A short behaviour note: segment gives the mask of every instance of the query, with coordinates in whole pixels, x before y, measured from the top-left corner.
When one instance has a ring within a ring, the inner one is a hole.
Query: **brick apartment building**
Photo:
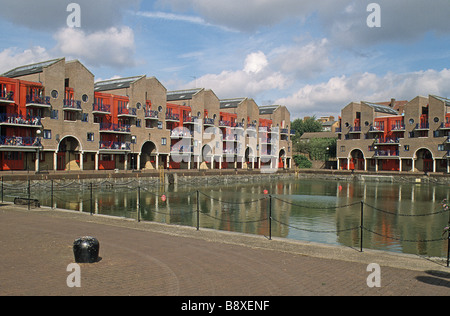
[[[338,136],[337,147],[338,169],[346,170],[417,172],[437,172],[450,173],[450,100],[439,96],[431,95],[427,97],[419,96],[410,101],[395,101],[380,103],[362,102],[358,103],[352,102],[342,109],[339,121],[341,127],[337,130]]]
[[[268,106],[260,107],[250,98],[219,100],[212,90],[196,89],[180,91],[169,91],[154,77],[140,76],[95,82],[95,77],[82,63],[62,58],[12,69],[0,76],[0,170],[21,170],[38,171],[61,170],[115,170],[190,169],[256,169],[268,166],[272,168],[290,168],[292,164],[290,117],[289,111],[283,106]]]

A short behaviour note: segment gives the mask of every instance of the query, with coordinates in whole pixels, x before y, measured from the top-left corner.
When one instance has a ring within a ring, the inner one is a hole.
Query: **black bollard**
[[[93,237],[85,236],[75,240],[73,246],[73,250],[75,258],[75,263],[94,263],[98,261],[99,255],[99,243],[97,239]]]

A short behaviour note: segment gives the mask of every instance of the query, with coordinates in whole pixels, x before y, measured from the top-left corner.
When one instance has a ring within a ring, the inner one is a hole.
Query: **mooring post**
[[[361,207],[360,224],[360,252],[363,252],[363,227],[364,209],[364,201],[361,201]]]

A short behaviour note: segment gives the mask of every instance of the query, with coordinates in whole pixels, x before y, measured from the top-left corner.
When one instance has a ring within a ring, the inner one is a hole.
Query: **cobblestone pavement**
[[[264,237],[233,233],[158,224],[57,210],[39,209],[30,211],[13,205],[1,205],[0,210],[0,295],[89,296],[95,295],[108,296],[124,295],[149,296],[349,296],[431,295],[435,296],[450,295],[450,271],[443,262],[435,262],[416,256],[365,250],[362,254],[354,249],[279,239],[268,240]],[[74,239],[87,235],[95,237],[100,241],[100,260],[92,264],[81,264],[81,288],[71,288],[67,286],[67,279],[72,271],[67,271],[68,265],[74,262],[72,247]],[[381,268],[381,287],[369,288],[367,280],[372,271],[366,271],[369,263],[378,263]]]

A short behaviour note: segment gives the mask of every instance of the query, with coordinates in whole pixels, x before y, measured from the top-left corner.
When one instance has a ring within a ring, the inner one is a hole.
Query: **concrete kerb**
[[[416,255],[364,249],[362,253],[358,250],[350,247],[324,244],[314,242],[293,240],[289,239],[274,237],[270,240],[264,236],[236,232],[220,231],[201,227],[198,232],[195,227],[183,226],[144,221],[140,221],[130,218],[115,217],[106,215],[84,213],[75,211],[60,209],[53,209],[46,207],[30,211],[37,212],[45,216],[54,216],[70,220],[94,223],[100,225],[106,225],[170,235],[185,238],[192,238],[204,240],[210,242],[236,245],[258,249],[268,250],[318,258],[360,263],[365,264],[376,263],[381,266],[418,271],[436,270],[449,272],[444,258],[429,258]],[[2,209],[11,211],[30,212],[23,208],[18,207],[9,203],[4,203]]]

